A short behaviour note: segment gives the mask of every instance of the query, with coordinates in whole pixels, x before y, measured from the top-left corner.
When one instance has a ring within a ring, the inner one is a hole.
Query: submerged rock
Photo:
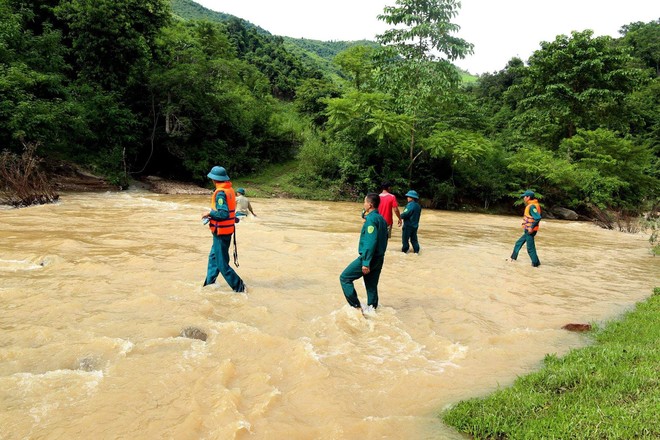
[[[190,326],[182,329],[179,336],[192,339],[196,339],[206,341],[208,335],[203,331],[196,327]]]

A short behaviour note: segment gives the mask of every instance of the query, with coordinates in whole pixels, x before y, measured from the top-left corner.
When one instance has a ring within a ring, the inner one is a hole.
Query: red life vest
[[[211,199],[211,209],[216,211],[216,197],[219,192],[224,192],[226,197],[227,205],[229,213],[229,218],[222,220],[218,220],[210,219],[209,224],[210,229],[213,234],[222,235],[230,235],[234,233],[235,227],[235,220],[236,198],[235,193],[231,185],[231,182],[223,182],[221,183],[216,183],[216,189],[213,193]]]
[[[522,225],[523,229],[528,230],[535,221],[533,217],[531,216],[530,211],[531,206],[534,205],[538,213],[541,214],[541,208],[537,199],[531,199],[528,203],[525,208]],[[532,228],[531,232],[535,232],[539,230],[539,226],[540,222],[533,228]]]

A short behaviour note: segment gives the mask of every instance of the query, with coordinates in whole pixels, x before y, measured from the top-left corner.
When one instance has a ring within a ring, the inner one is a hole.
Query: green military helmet
[[[229,181],[230,179],[227,173],[226,169],[220,166],[215,166],[210,170],[212,171],[206,176],[215,181]]]
[[[410,197],[418,200],[419,198],[419,196],[417,192],[413,190],[411,190],[406,193],[405,195],[406,197]]]

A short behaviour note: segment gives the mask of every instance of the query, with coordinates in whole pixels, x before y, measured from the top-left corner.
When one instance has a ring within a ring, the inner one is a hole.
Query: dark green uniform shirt
[[[404,226],[409,226],[417,228],[419,225],[419,221],[421,213],[421,207],[419,203],[414,200],[409,202],[404,210],[401,214],[401,217],[404,221]]]
[[[363,224],[360,237],[358,251],[362,260],[362,266],[370,267],[371,262],[374,257],[383,257],[386,251],[388,238],[388,228],[385,219],[375,210],[366,215],[364,224]]]

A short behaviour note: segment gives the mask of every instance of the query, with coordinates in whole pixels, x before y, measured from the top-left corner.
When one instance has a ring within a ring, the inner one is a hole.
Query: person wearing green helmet
[[[256,216],[253,210],[251,203],[245,195],[245,188],[239,188],[236,190],[237,196],[236,200],[237,204],[236,210],[237,208],[236,216],[248,216],[248,213],[251,213],[255,218]]]
[[[209,211],[202,216],[203,221],[209,226],[213,237],[212,247],[208,259],[208,266],[204,286],[214,283],[220,273],[234,292],[247,292],[247,288],[241,278],[229,265],[229,252],[232,236],[234,236],[234,263],[238,267],[237,258],[235,232],[235,224],[238,220],[235,215],[236,205],[236,197],[229,177],[224,167],[214,166],[207,176],[214,182],[215,190],[211,197]]]
[[[516,261],[522,246],[526,244],[527,251],[533,267],[539,267],[541,263],[537,254],[535,243],[535,237],[539,229],[539,224],[541,220],[541,207],[535,196],[534,192],[530,190],[526,190],[521,196],[526,204],[522,222],[523,234],[516,242],[510,258],[512,262]]]
[[[403,220],[402,233],[402,252],[407,253],[409,250],[411,243],[414,254],[418,254],[420,250],[417,234],[421,212],[421,206],[418,202],[419,196],[417,192],[411,189],[406,195],[408,203],[401,215],[401,219]]]

